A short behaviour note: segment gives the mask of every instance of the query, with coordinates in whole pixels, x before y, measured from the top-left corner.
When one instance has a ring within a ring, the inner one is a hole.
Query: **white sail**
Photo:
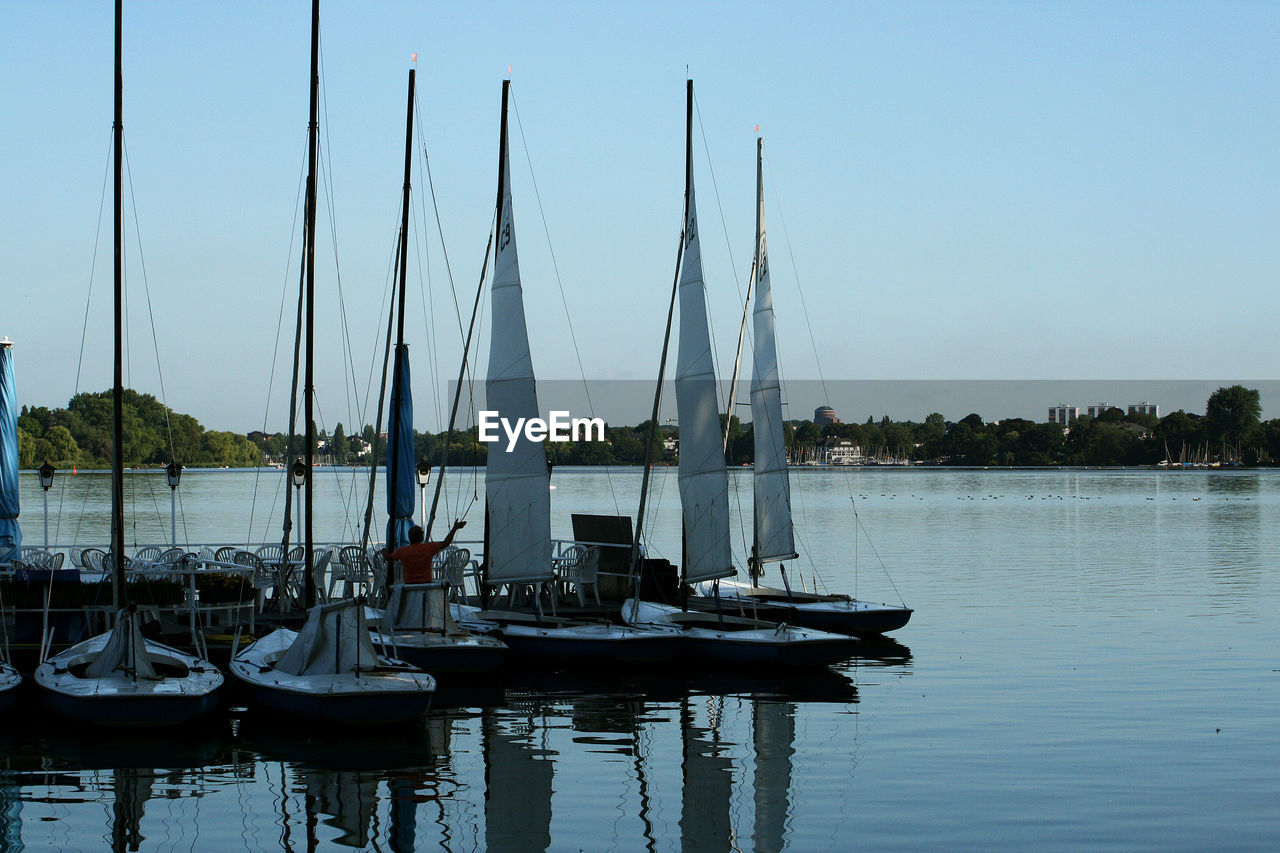
[[[754,539],[756,560],[763,561],[789,559],[795,556],[788,470],[785,445],[775,333],[775,316],[773,308],[766,245],[762,169],[758,151],[757,187],[756,276],[756,302],[753,315],[754,335],[754,365],[750,391],[754,439]]]
[[[522,431],[512,446],[506,439],[490,444],[486,471],[488,523],[487,570],[490,583],[539,582],[552,579],[550,520],[550,483],[543,443],[526,439]],[[523,301],[512,215],[509,162],[505,126],[503,132],[501,206],[492,291],[490,352],[486,385],[486,405],[510,424],[539,416]]]
[[[685,245],[679,282],[680,324],[675,387],[680,435],[678,478],[682,505],[684,539],[683,576],[688,584],[734,575],[729,534],[728,485],[721,434],[714,368],[708,326],[692,174],[690,167]]]

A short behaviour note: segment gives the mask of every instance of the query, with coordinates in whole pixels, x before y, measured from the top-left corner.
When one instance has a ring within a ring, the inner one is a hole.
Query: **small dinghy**
[[[623,603],[622,616],[629,625],[678,629],[684,651],[692,660],[738,666],[820,667],[842,662],[858,653],[860,641],[854,637],[735,616],[682,610],[670,605],[630,599]]]
[[[141,727],[184,724],[206,715],[216,708],[223,676],[211,662],[143,637],[136,607],[132,604],[119,612],[113,629],[71,647],[39,664],[34,677],[45,705],[54,712],[79,721],[112,726]]]
[[[541,664],[560,666],[607,664],[638,665],[669,661],[680,653],[683,641],[678,631],[671,629],[617,625],[601,621],[585,621],[525,612],[486,610],[455,604],[462,622],[477,631],[496,631],[515,656]]]
[[[249,710],[299,721],[350,723],[402,722],[416,719],[428,710],[436,685],[435,678],[410,664],[376,653],[367,623],[364,601],[360,598],[312,607],[301,630],[278,629],[235,654],[230,665],[231,674],[246,688]]]
[[[381,619],[381,630],[373,634],[373,642],[393,655],[434,674],[465,674],[486,672],[497,668],[507,656],[508,647],[497,637],[469,631],[454,620],[448,598],[448,586],[441,582],[416,584],[397,584],[392,587],[388,604]]]
[[[737,611],[744,611],[758,618],[836,633],[858,636],[873,637],[901,628],[909,622],[913,610],[905,606],[873,603],[838,594],[821,594],[758,586],[722,579],[718,589],[721,606]],[[713,610],[716,591],[709,582],[698,585],[699,597],[690,597],[689,606],[699,610]]]

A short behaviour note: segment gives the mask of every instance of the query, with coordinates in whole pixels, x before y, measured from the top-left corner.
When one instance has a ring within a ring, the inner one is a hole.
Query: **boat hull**
[[[694,664],[712,663],[720,666],[801,668],[827,666],[855,657],[862,643],[856,637],[729,615],[684,611],[668,605],[630,600],[623,605],[622,613],[630,624],[654,626],[666,630],[676,630],[682,642],[682,656]]]
[[[45,707],[59,715],[77,721],[113,727],[150,727],[183,725],[208,715],[218,707],[220,690],[224,682],[222,674],[209,662],[151,640],[144,640],[146,657],[160,672],[169,674],[153,678],[132,678],[118,668],[107,676],[85,677],[81,668],[105,653],[110,636],[109,632],[89,639],[51,658],[38,666],[33,678]]]
[[[435,691],[381,690],[371,692],[319,693],[292,689],[250,678],[236,662],[232,667],[232,673],[243,690],[246,703],[252,713],[275,720],[316,724],[327,723],[361,724],[402,723],[419,719],[429,708]],[[365,675],[366,680],[378,677]]]
[[[684,649],[683,641],[676,634],[659,634],[645,635],[634,633],[612,635],[576,633],[571,629],[547,629],[522,626],[504,626],[502,636],[514,656],[529,660],[560,665],[591,665],[605,663],[640,665],[661,663],[673,659]]]
[[[769,631],[718,632],[710,629],[690,628],[682,632],[683,648],[693,661],[728,666],[743,667],[752,666],[790,668],[828,666],[847,660],[855,655],[859,648],[856,638],[835,634],[827,638],[814,638],[775,640]]]
[[[143,696],[139,694],[90,697],[69,695],[49,689],[41,690],[42,704],[50,711],[68,719],[97,725],[121,728],[146,728],[185,725],[210,715],[219,706],[217,693],[188,696]]]
[[[719,608],[725,612],[738,613],[772,622],[782,623],[847,635],[872,637],[900,629],[908,623],[913,613],[912,608],[863,601],[840,595],[821,596],[803,593],[790,597],[785,590],[762,587],[738,586],[721,581]],[[717,606],[705,584],[701,589],[704,594],[689,598],[689,607],[704,612],[716,612]]]
[[[385,635],[381,635],[374,640],[382,644],[398,658],[416,667],[437,676],[444,674],[472,674],[488,672],[498,668],[508,656],[509,650],[505,644],[492,637],[472,636],[456,641],[441,641],[437,636],[425,640],[420,636],[395,636],[393,646]]]

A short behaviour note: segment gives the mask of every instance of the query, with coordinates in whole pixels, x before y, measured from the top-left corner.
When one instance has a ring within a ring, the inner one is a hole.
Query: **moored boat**
[[[136,608],[132,606],[120,610],[112,630],[85,640],[40,663],[33,676],[45,706],[57,714],[82,722],[125,727],[146,727],[185,724],[211,713],[216,707],[224,677],[209,661],[143,637]]]
[[[244,689],[249,711],[300,721],[339,723],[388,723],[415,720],[428,710],[437,683],[432,676],[403,661],[377,653],[366,622],[364,601],[358,598],[312,607],[300,632],[281,627],[238,652],[231,659],[230,672]]]
[[[435,675],[488,672],[500,666],[507,656],[509,649],[498,637],[469,631],[454,620],[448,598],[449,592],[446,583],[436,582],[421,584],[398,584],[393,586],[378,630],[372,634],[374,643],[399,658]]]

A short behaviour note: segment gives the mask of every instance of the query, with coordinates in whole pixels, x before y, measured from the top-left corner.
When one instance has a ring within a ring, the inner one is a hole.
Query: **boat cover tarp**
[[[86,668],[85,675],[91,678],[107,678],[117,674],[126,675],[131,672],[139,678],[156,679],[158,676],[146,652],[145,640],[137,614],[128,610],[120,610],[105,647]]]
[[[386,469],[387,481],[387,503],[388,521],[386,535],[386,546],[393,550],[409,543],[408,532],[413,523],[415,471],[412,402],[408,345],[397,344],[392,386]]]
[[[316,606],[309,611],[306,622],[290,647],[275,665],[276,670],[294,675],[320,675],[372,670],[379,662],[364,618],[364,602],[358,598],[333,604]]]
[[[21,533],[18,521],[20,507],[18,473],[19,459],[19,446],[17,428],[18,403],[11,345],[0,345],[0,562],[17,555],[21,542]]]
[[[459,633],[451,615],[446,586],[441,583],[424,584],[397,584],[392,587],[388,603],[385,609],[382,623],[384,630],[427,630],[449,634]]]

